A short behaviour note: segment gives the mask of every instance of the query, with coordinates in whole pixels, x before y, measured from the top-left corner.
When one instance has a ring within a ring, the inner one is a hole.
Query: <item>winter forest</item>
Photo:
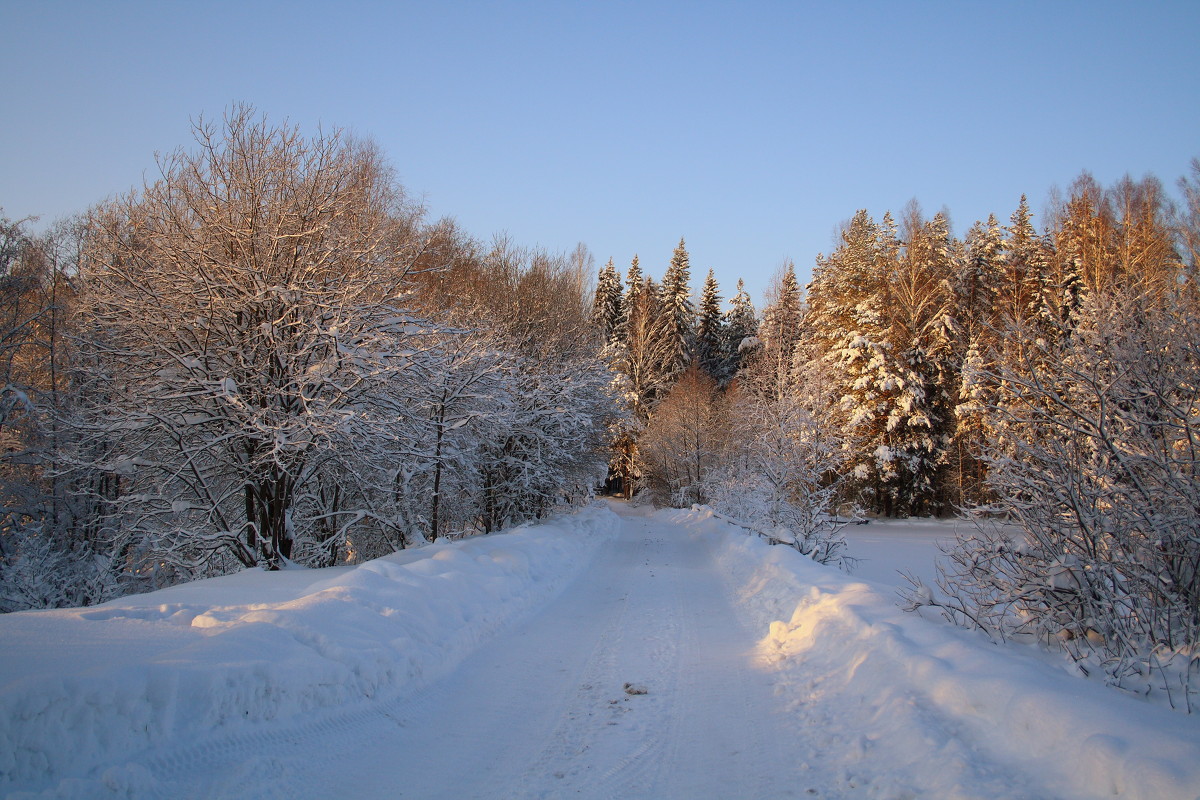
[[[842,561],[840,527],[869,516],[965,516],[975,522],[946,553],[937,587],[914,580],[905,602],[993,636],[1046,642],[1115,683],[1152,680],[1192,703],[1200,679],[1200,159],[1173,195],[1153,177],[1102,186],[1085,173],[1036,221],[1025,198],[956,238],[946,212],[927,217],[916,204],[877,219],[862,209],[842,225],[838,246],[816,259],[811,284],[801,287],[792,264],[783,266],[759,312],[740,283],[727,303],[711,269],[696,295],[684,239],[659,280],[637,259],[596,269],[585,247],[564,256],[471,237],[449,220],[429,221],[372,143],[337,133],[309,138],[240,107],[219,122],[197,121],[194,144],[159,159],[158,178],[38,234],[29,221],[0,219],[0,442],[0,611],[80,605],[251,567],[356,563],[440,537],[490,533],[608,491],[660,505],[702,505],[826,564]]]

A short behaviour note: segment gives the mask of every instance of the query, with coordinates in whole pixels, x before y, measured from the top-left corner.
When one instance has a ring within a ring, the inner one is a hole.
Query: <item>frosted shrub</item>
[[[1163,691],[1173,707],[1193,709],[1200,680],[1200,481],[1200,335],[1192,311],[1181,302],[1153,307],[1135,297],[1091,299],[1080,312],[1080,323],[1054,360],[1047,351],[999,374],[1005,391],[994,410],[998,423],[989,457],[989,488],[1000,498],[989,521],[960,537],[940,571],[941,600],[917,587],[909,606],[939,605],[952,620],[982,628],[997,637],[1027,636],[1060,646],[1087,672],[1100,671],[1113,684],[1142,693]],[[1057,371],[1029,368],[1031,363],[1058,364]]]
[[[840,531],[846,523],[834,511],[842,482],[839,472],[844,456],[840,435],[830,426],[821,424],[806,402],[794,390],[771,395],[741,395],[730,404],[731,436],[722,467],[710,476],[706,492],[714,509],[725,515],[749,523],[753,528],[775,531],[771,536],[788,542],[819,563],[842,564],[844,544]]]
[[[0,562],[0,613],[32,609],[93,605],[118,595],[118,587],[108,559],[95,553],[91,548],[81,542],[71,549],[33,530],[10,534],[6,547],[11,551]]]

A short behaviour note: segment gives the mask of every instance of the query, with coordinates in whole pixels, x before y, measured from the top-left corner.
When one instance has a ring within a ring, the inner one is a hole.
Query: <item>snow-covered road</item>
[[[795,722],[772,694],[772,673],[756,661],[756,636],[737,617],[705,546],[674,525],[646,517],[628,516],[615,539],[602,546],[590,568],[557,599],[476,650],[457,669],[422,692],[341,724],[283,735],[277,733],[225,749],[218,757],[182,758],[179,771],[160,758],[155,772],[174,792],[243,797],[464,798],[753,798],[809,796]]]
[[[814,564],[787,547],[771,547],[701,510],[649,513],[614,504],[619,516],[603,507],[511,533],[429,546],[351,568],[283,573],[246,572],[84,609],[14,614],[0,619],[0,792],[13,797],[430,798],[980,798],[1179,798],[1200,797],[1200,728],[1197,717],[1171,712],[1077,677],[1043,654],[998,647],[974,634],[898,611],[882,561],[866,581]],[[119,652],[106,652],[105,641],[126,642]]]

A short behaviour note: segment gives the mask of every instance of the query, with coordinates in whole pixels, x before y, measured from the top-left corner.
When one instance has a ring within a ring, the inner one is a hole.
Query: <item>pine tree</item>
[[[660,295],[666,337],[670,344],[671,356],[668,365],[668,375],[672,379],[681,374],[691,360],[695,330],[696,309],[691,299],[689,257],[682,237],[675,250],[663,280]]]
[[[696,362],[701,369],[720,383],[724,381],[726,359],[724,322],[721,314],[719,289],[713,270],[709,269],[700,299],[696,338]]]

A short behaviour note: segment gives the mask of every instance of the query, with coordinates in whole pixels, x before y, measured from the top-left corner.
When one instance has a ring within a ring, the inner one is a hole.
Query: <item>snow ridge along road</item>
[[[1069,674],[1046,660],[992,646],[977,636],[899,612],[889,590],[814,564],[787,547],[769,547],[701,510],[649,514],[614,503],[620,517],[602,508],[517,532],[417,550],[355,568],[270,575],[252,572],[86,609],[0,617],[0,638],[23,654],[0,672],[0,750],[4,790],[49,797],[658,798],[1195,798],[1200,796],[1200,733],[1196,719],[1152,706]],[[97,625],[143,642],[106,670],[80,666],[104,661],[97,641],[84,636]],[[110,688],[119,690],[118,711],[83,710]],[[69,744],[74,764],[41,754],[56,738]],[[126,731],[130,718],[163,734],[148,742]],[[232,715],[227,694],[249,704],[250,720]],[[62,651],[86,652],[95,657],[63,665]],[[21,689],[47,696],[18,702]]]

